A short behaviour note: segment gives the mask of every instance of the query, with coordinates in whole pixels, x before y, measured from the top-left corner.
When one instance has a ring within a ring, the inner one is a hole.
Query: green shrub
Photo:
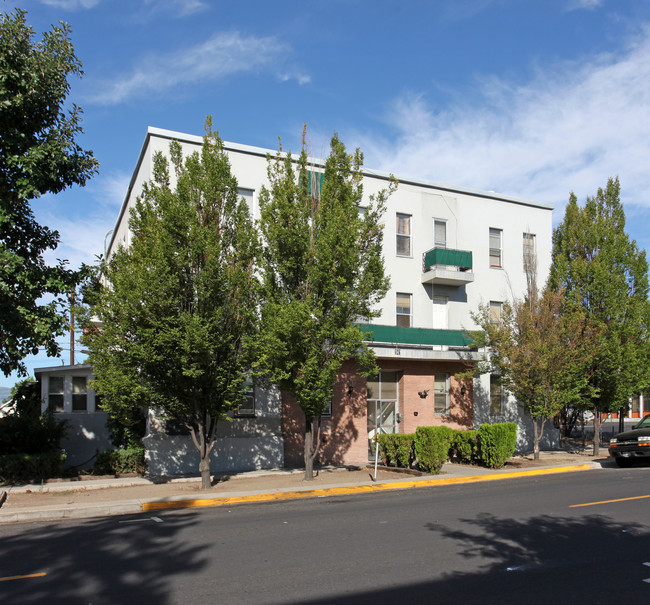
[[[476,430],[455,430],[452,440],[450,450],[450,460],[461,463],[467,464],[471,464],[478,461],[478,434]]]
[[[379,443],[379,448],[382,459],[386,465],[394,464],[397,467],[409,468],[414,460],[414,446],[415,434],[407,434],[395,433],[393,434],[385,434],[377,435],[376,438]]]
[[[489,468],[502,468],[508,460],[513,456],[516,445],[517,427],[516,423],[498,423],[496,424],[485,424],[479,427],[478,433],[479,456],[482,463]]]
[[[450,446],[454,431],[451,428],[443,426],[436,426],[432,427],[417,427],[415,435],[415,453],[417,457],[419,467],[423,470],[432,474],[437,474],[448,457]]]
[[[100,475],[113,474],[125,474],[135,472],[141,474],[146,471],[145,450],[141,447],[132,447],[128,448],[113,450],[107,450],[98,455],[93,467],[93,472]]]
[[[49,478],[61,476],[63,472],[63,466],[66,456],[58,452],[48,452],[36,454],[10,454],[0,456],[0,482],[5,483],[14,483],[20,481],[38,481]]]

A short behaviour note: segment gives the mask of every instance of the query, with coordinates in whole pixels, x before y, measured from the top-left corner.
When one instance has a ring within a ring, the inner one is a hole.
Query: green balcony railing
[[[369,324],[358,324],[361,330],[368,336],[367,340],[372,342],[398,344],[423,345],[438,345],[458,347],[469,347],[473,346],[473,342],[470,336],[463,330],[414,328]]]
[[[423,272],[427,271],[432,267],[438,265],[454,266],[458,267],[460,271],[472,271],[472,251],[457,250],[445,248],[433,248],[423,254]]]

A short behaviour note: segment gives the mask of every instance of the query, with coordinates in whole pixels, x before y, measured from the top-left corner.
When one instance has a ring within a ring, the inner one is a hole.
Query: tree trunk
[[[313,465],[320,443],[320,424],[318,429],[315,442],[314,439],[314,419],[306,419],[304,445],[304,452],[305,472],[304,481],[310,481],[314,479]]]
[[[192,440],[200,455],[199,471],[201,476],[201,490],[209,490],[211,487],[210,456],[214,443],[214,435],[216,431],[216,423],[215,419],[210,417],[205,413],[200,420],[196,420],[196,427],[188,424]]]
[[[534,456],[534,460],[539,460],[540,456],[540,443],[541,437],[538,425],[538,420],[533,418],[533,431],[534,445],[533,450]]]
[[[593,423],[594,427],[593,448],[593,456],[599,455],[600,442],[601,438],[601,423],[600,412],[598,406],[594,410],[594,418]]]
[[[209,490],[211,487],[210,456],[210,454],[203,453],[201,459],[199,466],[199,470],[201,475],[201,490]]]

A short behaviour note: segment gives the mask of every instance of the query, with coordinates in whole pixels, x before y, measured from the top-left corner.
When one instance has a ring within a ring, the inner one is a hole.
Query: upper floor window
[[[412,295],[408,293],[396,293],[396,325],[402,327],[411,327],[412,323]]]
[[[72,411],[80,411],[87,412],[87,380],[85,376],[72,376]]]
[[[535,234],[529,233],[523,233],[523,263],[524,271],[531,271],[535,269],[536,257],[536,238]]]
[[[411,233],[411,216],[409,215],[397,213],[396,218],[396,252],[398,256],[412,256],[411,248],[412,250]]]
[[[502,268],[502,229],[490,228],[489,231],[489,249],[490,267],[498,268]]]
[[[502,316],[502,309],[503,303],[498,301],[490,301],[489,318],[491,323],[497,323],[501,322]]]
[[[446,221],[434,219],[434,247],[439,248],[447,248],[446,225]]]
[[[449,410],[449,374],[436,373],[434,379],[434,414],[447,414]]]

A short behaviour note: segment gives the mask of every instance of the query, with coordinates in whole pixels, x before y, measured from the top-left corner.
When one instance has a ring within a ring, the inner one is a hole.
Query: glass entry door
[[[398,424],[397,420],[398,412],[398,391],[397,387],[398,377],[398,372],[392,371],[381,371],[377,377],[368,380],[367,417],[368,443],[369,459],[374,459],[375,451],[374,437],[379,434],[388,434],[397,432]]]

